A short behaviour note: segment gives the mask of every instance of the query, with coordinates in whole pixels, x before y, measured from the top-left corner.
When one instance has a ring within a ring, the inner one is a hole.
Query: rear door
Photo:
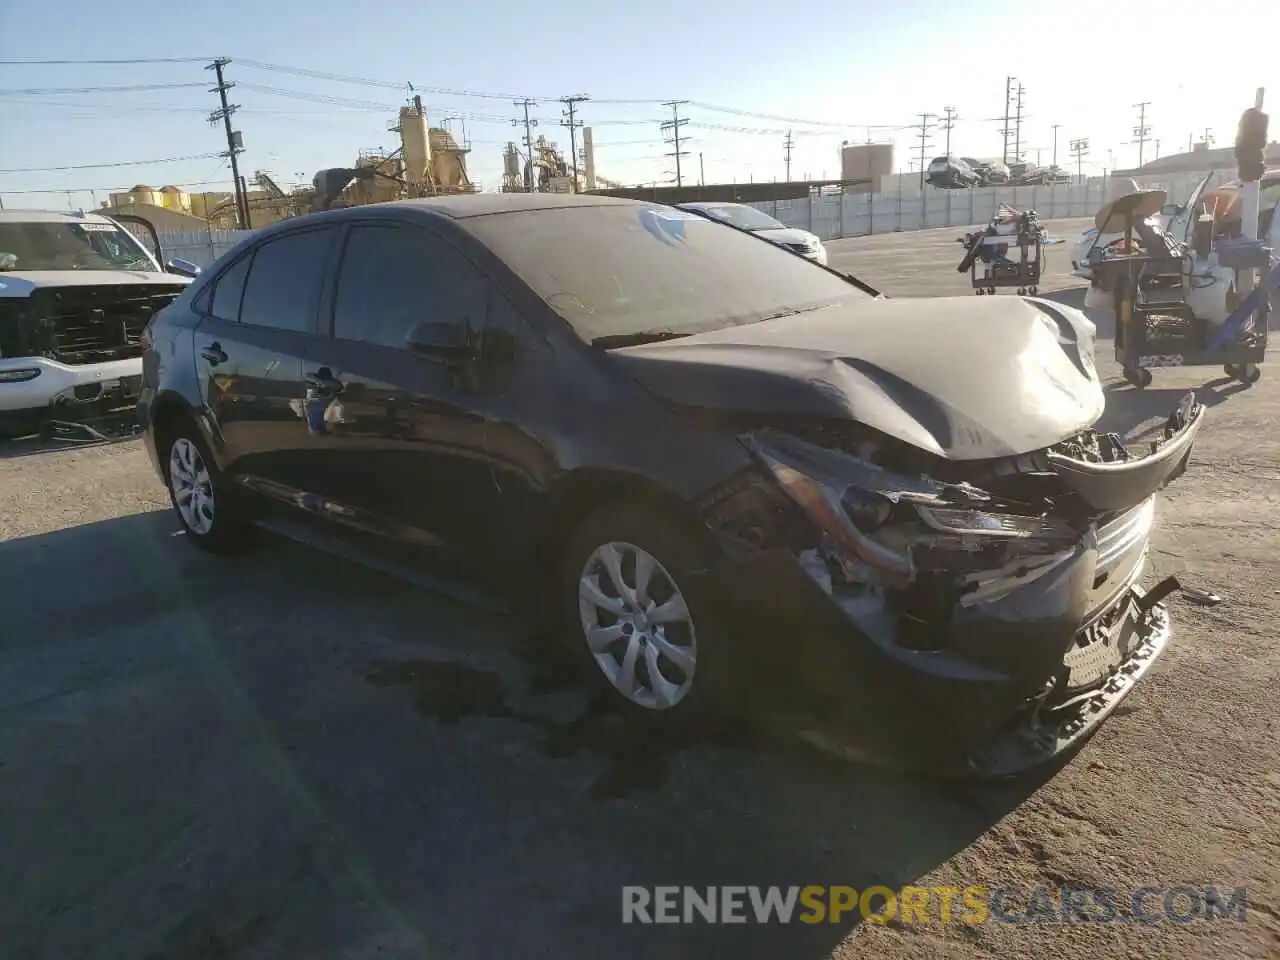
[[[208,408],[214,419],[218,453],[223,469],[248,486],[288,501],[308,483],[302,457],[308,438],[302,358],[316,334],[321,288],[336,248],[337,226],[322,226],[274,235],[244,253],[220,273],[208,295],[201,294],[203,319],[195,332],[196,360]]]

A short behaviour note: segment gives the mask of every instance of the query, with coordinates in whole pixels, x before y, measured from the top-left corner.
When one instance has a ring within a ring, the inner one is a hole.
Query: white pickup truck
[[[50,422],[76,422],[133,406],[142,375],[143,332],[153,315],[177,297],[200,271],[196,265],[178,259],[159,265],[162,255],[156,230],[143,218],[68,212],[0,210],[0,438],[38,433]],[[154,254],[123,225],[128,221],[141,227],[154,243]]]

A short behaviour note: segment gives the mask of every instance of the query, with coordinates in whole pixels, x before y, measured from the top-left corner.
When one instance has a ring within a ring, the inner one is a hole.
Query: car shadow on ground
[[[629,724],[607,702],[592,696],[514,620],[470,610],[379,573],[267,535],[250,556],[229,560],[206,557],[182,542],[168,513],[157,511],[0,544],[0,579],[26,599],[0,637],[0,775],[10,784],[0,806],[0,848],[21,851],[39,874],[1,873],[0,920],[19,952],[70,956],[83,943],[110,955],[214,957],[252,949],[263,955],[335,956],[377,942],[391,955],[709,957],[823,957],[856,926],[857,912],[825,924],[623,926],[622,885],[901,885],[913,882],[971,843],[1037,788],[1051,772],[1007,784],[944,783],[822,757],[747,725],[709,723],[679,732]],[[85,847],[65,825],[93,823],[94,843]]]

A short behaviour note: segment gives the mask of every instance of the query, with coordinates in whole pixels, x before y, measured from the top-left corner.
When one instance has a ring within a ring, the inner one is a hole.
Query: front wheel
[[[194,424],[187,421],[161,437],[161,455],[171,504],[187,538],[199,548],[215,553],[232,553],[248,545],[249,529],[228,493],[227,485],[213,458]]]
[[[660,512],[643,506],[617,505],[602,510],[586,520],[572,536],[563,556],[561,583],[569,641],[586,673],[602,685],[629,711],[648,718],[684,716],[707,702],[710,659],[717,632],[714,612],[694,581],[693,571],[706,568],[707,549]]]

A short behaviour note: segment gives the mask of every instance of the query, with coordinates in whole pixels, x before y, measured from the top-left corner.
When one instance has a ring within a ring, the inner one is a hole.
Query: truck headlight
[[[0,383],[9,383],[24,382],[32,380],[41,374],[41,368],[16,368],[18,369],[0,370]]]

